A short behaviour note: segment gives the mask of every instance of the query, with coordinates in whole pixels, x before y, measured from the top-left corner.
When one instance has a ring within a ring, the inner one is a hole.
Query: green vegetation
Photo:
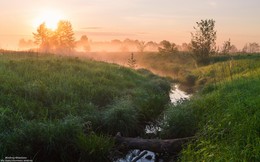
[[[92,159],[92,161],[109,161],[110,151],[114,145],[112,138],[119,130],[125,136],[143,135],[145,124],[158,123],[158,117],[164,116],[164,120],[160,122],[163,130],[159,135],[163,138],[178,138],[190,136],[196,136],[181,153],[179,161],[260,161],[260,143],[259,111],[260,103],[259,97],[260,85],[260,55],[256,54],[246,55],[233,55],[215,56],[210,58],[211,65],[200,67],[196,67],[191,55],[183,52],[176,53],[144,53],[135,56],[138,63],[159,74],[172,77],[175,81],[194,90],[200,90],[188,101],[182,101],[177,105],[169,105],[165,108],[169,100],[168,94],[170,89],[168,81],[159,77],[144,69],[140,69],[136,71],[116,65],[69,57],[62,57],[49,55],[23,54],[5,54],[0,56],[0,135],[1,144],[0,148],[1,158],[7,156],[26,156],[37,161],[81,161]]]
[[[146,68],[150,70],[159,75],[164,76],[170,77],[176,82],[181,84],[180,88],[187,92],[194,92],[200,89],[205,85],[229,79],[234,79],[237,74],[244,73],[250,71],[254,71],[260,65],[254,60],[259,60],[260,58],[259,54],[249,54],[227,55],[215,55],[210,58],[211,65],[209,66],[196,67],[196,64],[193,59],[191,54],[187,52],[180,52],[176,53],[145,53],[141,55],[136,55],[136,59],[141,66]]]
[[[183,103],[177,106],[171,105],[168,109],[165,114],[164,128],[163,135],[167,137],[182,137],[195,135],[196,139],[189,144],[183,151],[179,160],[182,161],[260,161],[260,124],[260,108],[260,55],[250,55],[248,56],[234,56],[232,60],[227,60],[226,56],[211,58],[216,61],[211,65],[191,70],[190,74],[196,78],[194,86],[204,85],[202,90],[189,101],[183,101]]]
[[[151,70],[160,75],[172,77],[174,80],[178,80],[187,73],[191,70],[195,68],[195,64],[190,53],[186,52],[177,52],[175,53],[145,53],[141,55],[136,55],[137,62],[142,66],[146,67],[147,69]]]
[[[216,31],[214,30],[215,26],[215,21],[212,19],[206,20],[208,19],[204,20],[199,21],[201,22],[196,22],[197,26],[198,27],[194,27],[195,31],[196,29],[195,33],[192,33],[191,46],[192,51],[192,55],[198,65],[205,65],[209,64],[211,54],[214,54],[216,49],[216,43],[215,43],[217,35],[216,36]]]
[[[108,161],[109,152],[114,145],[112,138],[118,130],[125,136],[133,136],[143,134],[145,124],[152,122],[164,111],[164,106],[168,103],[169,99],[168,95],[170,88],[168,81],[158,77],[146,70],[142,70],[136,71],[113,64],[98,62],[76,58],[56,56],[46,54],[42,55],[33,53],[29,54],[17,53],[19,54],[4,54],[0,55],[0,152],[0,160],[7,156],[25,156],[36,161],[87,161]]]

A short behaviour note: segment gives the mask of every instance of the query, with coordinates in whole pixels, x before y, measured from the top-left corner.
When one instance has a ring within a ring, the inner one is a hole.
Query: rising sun
[[[56,11],[47,10],[45,11],[44,11],[38,16],[35,19],[33,23],[34,28],[35,27],[38,27],[40,24],[45,23],[46,27],[50,29],[55,30],[57,27],[58,22],[64,18],[62,14],[60,12]]]

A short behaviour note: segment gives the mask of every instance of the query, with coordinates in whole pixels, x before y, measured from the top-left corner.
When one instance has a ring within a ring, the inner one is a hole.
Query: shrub
[[[149,124],[157,121],[157,118],[162,114],[165,109],[165,106],[168,102],[168,98],[164,95],[166,94],[151,94],[151,95],[141,98],[142,102],[139,104],[140,106],[138,110],[139,116],[139,120],[141,121],[142,125]],[[138,102],[140,102],[139,100]]]
[[[138,121],[136,108],[133,105],[129,99],[125,98],[117,100],[112,105],[108,106],[107,110],[103,113],[103,120],[104,130],[105,130],[110,134],[114,136],[117,132],[121,132],[124,136],[131,136],[136,135],[138,131],[140,134],[140,127]]]
[[[162,123],[162,136],[165,138],[176,138],[189,137],[194,135],[197,129],[197,120],[193,111],[193,110],[187,102],[184,102],[179,105],[170,105],[168,109],[166,111],[164,115],[164,119]]]
[[[189,74],[185,76],[185,84],[188,86],[194,86],[196,82],[197,78],[197,76],[190,74]]]

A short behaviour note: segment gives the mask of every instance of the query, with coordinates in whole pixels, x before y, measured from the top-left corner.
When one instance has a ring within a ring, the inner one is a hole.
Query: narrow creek
[[[128,153],[124,158],[120,159],[119,159],[115,162],[155,162],[155,153],[150,151],[144,150],[132,150],[128,152]],[[172,88],[169,94],[170,100],[172,104],[178,104],[180,101],[188,99],[192,96],[190,95],[189,95],[185,92],[179,89],[179,85],[174,84],[173,86],[172,84]],[[148,133],[154,133],[161,130],[161,128],[157,126],[147,126],[145,130],[147,134]],[[142,158],[138,159],[138,155],[139,157],[142,153],[143,154]],[[163,162],[163,160],[159,158],[159,162]]]

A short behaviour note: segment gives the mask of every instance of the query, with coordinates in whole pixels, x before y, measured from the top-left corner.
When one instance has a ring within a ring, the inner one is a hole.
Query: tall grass
[[[170,105],[166,110],[162,124],[162,137],[171,138],[175,138],[191,136],[195,135],[196,139],[190,142],[182,152],[179,161],[260,161],[260,124],[260,92],[260,57],[255,55],[253,56],[237,56],[233,59],[219,58],[213,64],[191,70],[188,75],[192,75],[185,80],[201,89],[198,93],[193,96],[190,101],[185,101],[178,105]]]
[[[158,116],[163,110],[164,105],[168,102],[168,97],[164,95],[170,91],[170,84],[164,79],[156,77],[149,72],[146,74],[122,67],[117,65],[70,57],[65,57],[49,55],[21,54],[4,54],[0,56],[0,144],[0,159],[9,156],[26,156],[37,161],[107,161],[109,152],[113,145],[111,138],[118,130],[127,135],[138,135],[144,132],[139,128],[144,126],[142,123],[150,122],[151,118],[140,118],[140,116],[146,116],[150,112],[142,111],[144,106],[147,110],[156,111]],[[158,107],[151,106],[148,101],[152,100],[155,96],[160,96]]]
[[[227,56],[214,56],[210,58],[211,66],[197,67],[190,53],[180,52],[174,54],[146,53],[142,55],[137,57],[138,62],[144,67],[151,70],[157,74],[163,76],[169,76],[175,81],[181,84],[180,88],[184,90],[189,93],[195,92],[207,84],[213,84],[223,80],[232,79],[236,78],[236,75],[245,72],[249,71],[253,72],[257,66],[259,66],[260,54],[243,54]]]
[[[193,101],[193,108],[197,113],[196,115],[200,118],[199,127],[200,128],[197,134],[198,138],[195,142],[189,145],[188,148],[183,151],[182,161],[260,161],[260,139],[259,135],[260,131],[259,122],[260,122],[259,117],[260,113],[259,109],[260,105],[259,95],[260,87],[260,79],[259,78],[241,78],[217,87],[216,87],[215,91],[208,93]]]

